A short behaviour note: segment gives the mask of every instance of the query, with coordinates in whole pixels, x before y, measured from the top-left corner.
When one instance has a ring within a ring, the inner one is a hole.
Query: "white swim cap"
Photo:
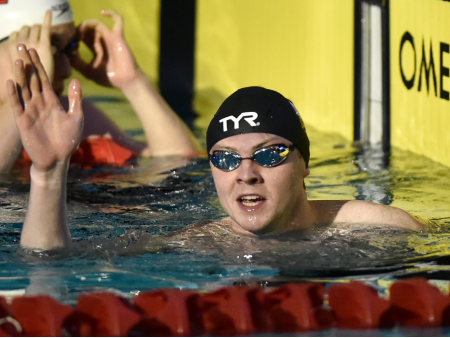
[[[48,9],[52,9],[52,26],[73,22],[73,15],[71,7],[67,0],[0,0],[0,40],[1,40],[7,37],[14,31],[19,31],[23,25],[31,26],[35,24],[42,24],[45,13]]]

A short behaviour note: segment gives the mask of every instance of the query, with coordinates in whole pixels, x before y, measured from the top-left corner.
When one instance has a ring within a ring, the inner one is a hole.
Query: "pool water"
[[[102,290],[111,291],[130,297],[145,290],[167,287],[208,290],[230,285],[255,285],[270,286],[293,280],[316,280],[329,282],[353,279],[364,280],[384,292],[394,278],[419,275],[431,278],[446,292],[450,278],[449,248],[450,182],[447,168],[424,157],[396,149],[388,156],[378,150],[364,150],[362,146],[352,145],[338,135],[324,133],[308,128],[311,144],[311,173],[306,182],[309,199],[363,199],[399,207],[430,221],[429,230],[419,233],[353,224],[345,227],[328,227],[285,236],[256,239],[241,238],[216,224],[203,228],[189,226],[210,220],[219,222],[225,215],[217,198],[207,158],[186,159],[177,157],[141,159],[125,168],[97,168],[89,170],[72,169],[69,174],[68,193],[68,209],[70,228],[77,248],[71,252],[37,253],[28,256],[19,250],[20,230],[25,214],[29,187],[26,170],[0,177],[0,290],[7,294],[34,293],[45,292],[64,302],[73,304],[80,293]],[[128,133],[142,137],[142,131],[129,125]]]

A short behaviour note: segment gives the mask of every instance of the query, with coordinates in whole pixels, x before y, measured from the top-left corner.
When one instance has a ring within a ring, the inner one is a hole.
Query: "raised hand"
[[[51,39],[51,33],[52,11],[48,10],[44,17],[43,25],[34,25],[31,27],[27,26],[23,26],[20,31],[11,33],[11,34],[6,42],[10,58],[12,76],[14,73],[14,64],[16,60],[20,58],[17,48],[18,44],[25,44],[29,49],[33,48],[38,52],[42,64],[47,74],[51,81],[53,80],[54,72],[54,51],[52,50]]]
[[[21,137],[22,143],[33,163],[34,170],[45,172],[60,164],[68,163],[71,155],[77,147],[81,139],[84,121],[81,102],[82,98],[80,82],[76,79],[72,80],[69,86],[69,113],[64,110],[52,87],[37,53],[34,49],[27,50],[25,45],[21,44],[17,47],[20,59],[15,62],[15,69],[16,85],[11,79],[6,82],[11,105]]]
[[[80,41],[84,42],[94,55],[92,60],[88,63],[83,60],[77,53],[71,58],[71,65],[86,77],[104,86],[115,87],[119,89],[123,89],[137,78],[139,70],[134,60],[134,58],[123,36],[123,20],[121,16],[115,12],[110,10],[103,10],[102,14],[112,18],[114,22],[112,31],[102,22],[97,19],[93,19],[83,22],[79,28]]]

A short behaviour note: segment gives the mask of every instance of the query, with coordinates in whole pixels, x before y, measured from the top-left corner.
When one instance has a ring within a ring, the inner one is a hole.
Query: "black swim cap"
[[[292,142],[299,151],[308,167],[310,155],[309,148],[309,140],[302,120],[293,103],[278,92],[260,87],[247,87],[238,90],[226,99],[219,108],[209,125],[206,137],[208,154],[217,142],[228,137],[248,133],[268,133],[280,136]]]

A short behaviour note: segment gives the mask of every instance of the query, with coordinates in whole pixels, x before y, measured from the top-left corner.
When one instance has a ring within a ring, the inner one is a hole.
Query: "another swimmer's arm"
[[[66,198],[66,179],[70,157],[80,143],[83,127],[83,115],[81,105],[81,88],[78,80],[72,80],[69,86],[69,99],[70,107],[69,112],[64,111],[57,97],[35,50],[27,51],[25,46],[21,44],[22,50],[18,53],[22,60],[16,61],[16,84],[11,79],[7,83],[8,93],[23,146],[32,160],[32,164],[30,172],[31,184],[28,208],[21,235],[21,244],[24,248],[48,250],[60,247],[69,247],[71,243],[71,238],[67,223]]]
[[[409,213],[401,209],[394,207],[382,205],[366,201],[348,201],[343,203],[336,215],[334,222],[339,223],[352,223],[373,224],[390,226],[419,231],[425,229],[425,224],[420,223]]]
[[[50,35],[52,16],[52,11],[48,10],[45,15],[42,25],[34,25],[31,27],[25,26],[19,31],[12,32],[6,41],[0,43],[0,53],[2,77],[5,80],[14,76],[14,63],[18,56],[17,46],[20,42],[27,45],[28,48],[33,48],[37,50],[41,56],[41,60],[49,76],[54,76],[48,72],[53,73],[54,65]],[[22,149],[19,132],[16,127],[10,105],[6,97],[0,97],[0,160],[0,174],[8,173],[20,154]]]
[[[21,153],[22,147],[18,130],[15,123],[14,118],[11,112],[11,108],[9,103],[5,101],[4,105],[0,100],[0,136],[1,134],[0,143],[0,174],[5,174],[9,173],[13,165]]]
[[[198,154],[204,151],[195,137],[186,125],[168,105],[146,76],[139,70],[135,80],[128,86],[123,89],[123,92],[134,108],[142,123],[146,135],[147,143],[147,147],[142,154],[145,156],[157,156]]]
[[[79,29],[81,40],[94,52],[94,57],[90,63],[86,63],[76,53],[70,63],[85,76],[90,79],[105,86],[112,86],[120,89],[131,103],[143,125],[147,141],[147,148],[141,153],[146,156],[186,155],[199,153],[203,151],[197,140],[190,130],[178,116],[174,113],[136,63],[132,54],[123,36],[123,22],[121,16],[112,11],[105,11],[101,13],[114,19],[114,26],[112,30],[99,20],[94,19],[83,22]]]

